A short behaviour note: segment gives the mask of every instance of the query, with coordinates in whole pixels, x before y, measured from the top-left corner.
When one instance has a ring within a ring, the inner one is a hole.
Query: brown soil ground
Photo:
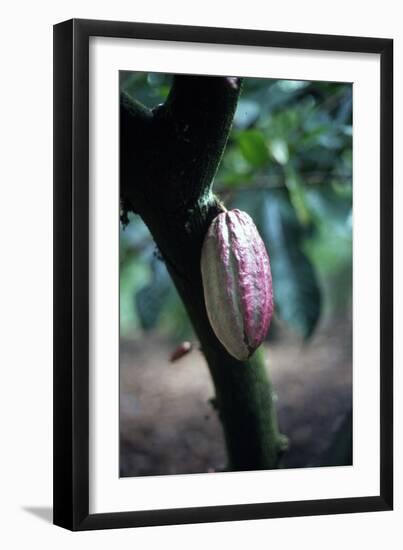
[[[120,476],[158,475],[208,472],[225,469],[226,459],[222,430],[216,413],[209,402],[214,392],[205,360],[195,344],[193,351],[174,363],[168,362],[174,346],[158,334],[148,334],[140,340],[121,339],[120,452]],[[303,344],[290,334],[281,332],[275,341],[266,345],[270,374],[273,383],[280,428],[290,439],[290,448],[283,458],[282,467],[306,467],[320,464],[322,454],[329,446],[346,413],[351,409],[352,391],[352,349],[351,322],[344,320],[330,323],[320,328],[309,343]]]

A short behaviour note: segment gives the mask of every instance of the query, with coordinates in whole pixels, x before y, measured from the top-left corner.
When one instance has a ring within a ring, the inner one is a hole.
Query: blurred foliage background
[[[343,313],[351,303],[352,275],[352,85],[342,83],[259,79],[247,78],[244,82],[230,137],[214,185],[214,191],[229,207],[247,211],[253,218],[269,251],[273,277],[276,318],[268,338],[276,338],[276,326],[284,325],[293,331],[297,337],[307,339],[313,334],[318,324]],[[120,310],[121,336],[136,336],[145,331],[158,330],[174,342],[192,337],[192,330],[185,311],[147,228],[138,216],[132,216],[130,224],[120,233]],[[152,107],[164,101],[170,89],[171,75],[120,72],[120,87],[145,105]]]

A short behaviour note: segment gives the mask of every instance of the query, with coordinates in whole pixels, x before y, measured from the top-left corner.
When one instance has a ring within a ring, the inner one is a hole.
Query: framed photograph
[[[393,243],[393,40],[385,39],[72,19],[54,26],[54,524],[73,530],[82,530],[389,510],[393,507]]]

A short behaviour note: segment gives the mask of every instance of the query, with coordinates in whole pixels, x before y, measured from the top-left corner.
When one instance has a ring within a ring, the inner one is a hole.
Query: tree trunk
[[[120,155],[122,220],[127,222],[127,212],[132,211],[140,215],[148,227],[158,247],[187,310],[205,356],[215,385],[217,405],[225,436],[230,470],[250,470],[275,468],[284,446],[284,439],[278,431],[270,384],[265,366],[264,352],[259,349],[249,361],[241,362],[230,356],[218,340],[211,328],[205,307],[200,267],[200,258],[203,239],[212,220],[222,210],[222,206],[212,192],[212,183],[226,144],[241,87],[241,79],[220,77],[176,76],[166,102],[155,109],[148,110],[126,95],[121,95]]]

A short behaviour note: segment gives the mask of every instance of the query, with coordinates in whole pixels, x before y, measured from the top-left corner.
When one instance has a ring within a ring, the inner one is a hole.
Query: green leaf
[[[285,140],[277,138],[272,140],[269,145],[270,152],[273,157],[279,164],[284,165],[288,162],[289,158],[289,153],[288,146]]]
[[[125,261],[121,266],[120,273],[120,328],[122,334],[128,334],[139,329],[139,320],[136,309],[133,306],[133,296],[138,290],[144,286],[149,277],[149,270],[141,259],[135,256],[131,256],[130,260]]]
[[[163,73],[148,73],[147,78],[147,82],[149,86],[154,86],[156,87],[161,86],[165,83],[166,79],[166,75]]]
[[[260,130],[252,129],[254,130],[246,130],[239,133],[237,138],[240,149],[243,156],[253,167],[263,167],[269,160],[269,156],[264,136]]]
[[[261,231],[269,252],[271,263],[276,311],[280,318],[305,338],[309,338],[313,332],[319,319],[321,308],[321,295],[315,271],[310,261],[303,251],[302,246],[303,229],[299,222],[286,190],[282,189],[275,189],[264,192],[264,197],[261,201]]]
[[[305,195],[307,206],[312,216],[316,221],[318,225],[324,225],[332,230],[334,233],[350,237],[351,233],[351,195],[346,194],[346,196],[340,195],[330,186],[322,189],[307,189]]]
[[[237,108],[234,117],[234,126],[243,129],[250,127],[258,118],[260,113],[260,108],[259,104],[255,101],[244,99],[241,98],[238,102]]]
[[[290,195],[290,200],[295,210],[298,219],[303,226],[306,227],[310,224],[311,220],[311,216],[306,204],[305,193],[303,186],[301,183],[298,175],[290,165],[288,165],[285,170],[286,177],[285,178],[285,182]]]
[[[165,264],[153,256],[151,263],[152,276],[150,282],[141,288],[135,295],[135,303],[140,323],[143,329],[147,331],[156,327],[161,312],[165,301],[169,295],[170,285],[169,276],[166,269]]]

